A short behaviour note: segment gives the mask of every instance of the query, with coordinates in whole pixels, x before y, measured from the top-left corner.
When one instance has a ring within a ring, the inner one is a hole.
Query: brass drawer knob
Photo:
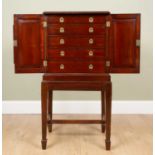
[[[94,41],[91,37],[89,40],[89,44],[93,44],[94,42]]]
[[[90,23],[94,22],[94,18],[93,17],[89,17],[89,21]]]
[[[64,68],[64,64],[60,64],[60,70],[63,70]]]
[[[60,23],[63,23],[64,21],[64,17],[60,17],[59,20]]]
[[[65,52],[64,51],[60,51],[60,56],[65,56]]]
[[[91,71],[94,67],[92,64],[89,64],[89,68]]]
[[[64,39],[60,39],[60,43],[61,45],[65,43]]]
[[[89,28],[89,33],[93,33],[94,32],[94,28],[92,27]]]
[[[64,31],[65,31],[63,27],[60,27],[59,31],[60,33],[64,33]]]
[[[94,52],[93,54],[93,51],[89,51],[88,55],[89,53],[89,56],[93,56]]]

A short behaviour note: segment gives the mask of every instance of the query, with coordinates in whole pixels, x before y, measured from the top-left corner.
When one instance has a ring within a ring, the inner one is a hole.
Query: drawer
[[[75,61],[59,61],[61,62],[48,61],[48,65],[47,70],[48,73],[104,73],[105,71],[105,61],[97,61],[99,62],[91,61],[80,61],[82,62],[76,61],[76,64]]]
[[[94,36],[83,37],[73,36],[64,37],[62,36],[48,36],[48,47],[73,47],[71,46],[76,47],[93,47],[104,48],[105,46],[105,39],[104,37]]]
[[[49,27],[48,28],[47,30],[48,34],[52,34],[50,35],[57,34],[68,34],[83,35],[89,34],[104,35],[105,33],[106,27],[105,29],[105,24],[89,24],[91,25],[87,24],[62,24],[64,25],[58,24],[51,24],[47,26]]]
[[[50,23],[73,23],[71,24],[76,23],[105,23],[106,19],[106,16],[102,15],[51,15],[53,16],[48,16],[47,18],[47,22]]]
[[[69,59],[73,60],[71,59],[89,60],[93,59],[94,60],[104,60],[105,58],[105,49],[76,49],[72,48],[74,49],[48,49],[47,56],[48,56],[48,60],[62,60]]]

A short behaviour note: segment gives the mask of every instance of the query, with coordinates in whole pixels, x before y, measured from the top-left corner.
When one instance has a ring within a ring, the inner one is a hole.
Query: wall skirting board
[[[54,101],[53,109],[54,107],[53,113],[58,114],[100,114],[101,111],[100,106],[100,101],[83,101],[79,100],[81,101]],[[152,114],[153,112],[153,101],[113,101],[112,104],[113,105],[112,109],[112,113],[115,114]],[[3,101],[2,108],[3,106],[3,111],[2,109],[3,114],[40,114],[41,112],[41,102],[39,101]]]

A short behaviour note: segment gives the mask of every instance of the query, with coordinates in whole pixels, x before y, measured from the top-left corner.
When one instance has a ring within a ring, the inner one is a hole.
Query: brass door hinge
[[[45,21],[43,21],[43,27],[46,28],[47,26],[47,22]]]
[[[110,21],[106,21],[106,27],[110,27],[111,26],[111,22]]]
[[[46,67],[47,67],[47,60],[44,60],[43,62],[43,66]]]
[[[136,46],[139,47],[140,47],[140,40],[138,38],[136,41]]]
[[[110,61],[106,61],[106,67],[110,67]]]
[[[14,40],[13,43],[14,47],[17,47],[18,45],[17,40]]]

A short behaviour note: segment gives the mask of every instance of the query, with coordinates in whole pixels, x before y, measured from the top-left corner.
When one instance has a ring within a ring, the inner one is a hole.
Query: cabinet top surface
[[[108,15],[111,13],[108,11],[63,11],[65,12],[61,11],[47,11],[42,13],[45,15],[58,14],[101,14]]]

